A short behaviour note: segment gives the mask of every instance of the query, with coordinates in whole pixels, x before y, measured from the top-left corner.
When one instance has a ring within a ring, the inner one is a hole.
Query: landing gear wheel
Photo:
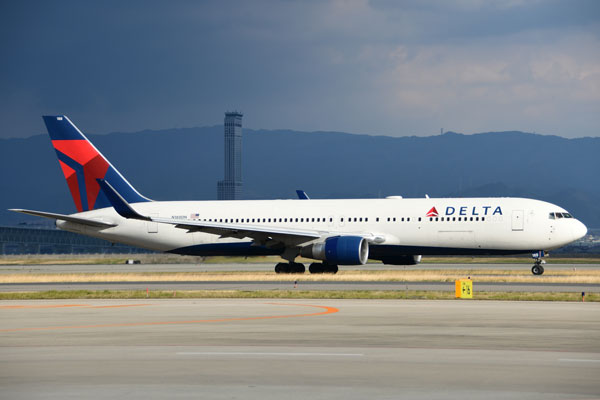
[[[335,274],[338,272],[338,266],[336,265],[327,265],[326,272],[326,273]]]
[[[286,274],[297,273],[301,274],[305,272],[305,267],[303,264],[299,263],[278,263],[275,267],[275,272],[278,274]]]
[[[322,274],[324,271],[323,264],[321,263],[311,263],[309,267],[309,272],[312,274]]]
[[[279,274],[284,273],[286,273],[286,264],[282,263],[277,263],[275,267],[275,273]]]
[[[532,268],[531,270],[533,275],[541,275],[544,273],[544,269],[542,265],[536,263]]]
[[[291,270],[290,273],[296,273],[301,274],[305,273],[306,268],[305,267],[302,263],[290,263]]]

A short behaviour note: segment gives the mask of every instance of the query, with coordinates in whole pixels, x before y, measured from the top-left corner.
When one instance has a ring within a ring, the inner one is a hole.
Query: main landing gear
[[[535,260],[534,265],[531,269],[533,275],[541,275],[544,273],[544,269],[543,264],[547,263],[541,258],[545,255],[543,251],[538,251],[540,252],[534,253],[532,255]]]
[[[289,262],[291,263],[278,263],[275,267],[275,272],[278,274],[300,274],[305,273],[306,268],[303,264],[299,263]],[[309,270],[311,274],[321,274],[325,273],[336,274],[338,271],[338,266],[326,263],[313,263],[309,265]]]
[[[309,270],[311,274],[321,274],[325,273],[336,274],[338,271],[338,266],[336,265],[325,263],[313,263],[309,266]]]
[[[283,274],[281,273],[288,274],[297,273],[301,274],[305,272],[305,267],[303,264],[299,263],[289,262],[291,263],[280,263],[276,264],[275,268],[275,272],[278,274]]]

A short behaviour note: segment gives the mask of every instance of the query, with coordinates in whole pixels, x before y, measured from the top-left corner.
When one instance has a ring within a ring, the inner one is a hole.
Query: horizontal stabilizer
[[[66,221],[89,226],[103,228],[107,228],[116,226],[116,224],[108,223],[90,219],[68,215],[53,213],[30,210],[22,209],[9,209],[9,211],[18,212],[26,214],[31,215],[47,218]]]

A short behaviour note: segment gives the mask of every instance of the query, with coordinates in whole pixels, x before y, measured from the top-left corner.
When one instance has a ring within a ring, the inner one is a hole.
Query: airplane
[[[337,273],[339,265],[365,265],[369,259],[392,265],[417,265],[423,255],[505,255],[530,253],[535,260],[531,270],[534,275],[542,275],[545,252],[567,245],[587,235],[587,227],[561,207],[544,201],[522,198],[408,198],[395,196],[379,199],[328,199],[208,201],[153,201],[138,192],[65,115],[43,117],[69,189],[78,212],[70,215],[22,209],[10,209],[17,212],[54,219],[58,228],[93,237],[162,252],[201,256],[252,256],[277,255],[287,262],[276,263],[275,273],[305,273],[305,265],[295,261],[298,256],[315,260],[308,268],[310,273]]]

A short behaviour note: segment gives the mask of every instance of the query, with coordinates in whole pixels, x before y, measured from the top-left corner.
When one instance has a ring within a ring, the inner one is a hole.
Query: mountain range
[[[591,228],[600,228],[600,138],[582,138],[572,139],[514,131],[482,133],[467,135],[452,132],[430,137],[396,137],[361,135],[338,132],[302,132],[287,130],[261,130],[243,129],[243,191],[245,199],[295,198],[295,189],[303,189],[313,198],[373,198],[395,195],[407,197],[470,197],[485,196],[504,197],[513,196],[534,198],[551,202],[564,207]],[[96,146],[142,194],[156,200],[210,200],[216,198],[216,182],[223,178],[223,126],[87,135]],[[15,225],[21,223],[36,223],[36,219],[6,211],[7,208],[26,208],[70,214],[76,211],[47,134],[23,139],[0,139],[0,225]]]

